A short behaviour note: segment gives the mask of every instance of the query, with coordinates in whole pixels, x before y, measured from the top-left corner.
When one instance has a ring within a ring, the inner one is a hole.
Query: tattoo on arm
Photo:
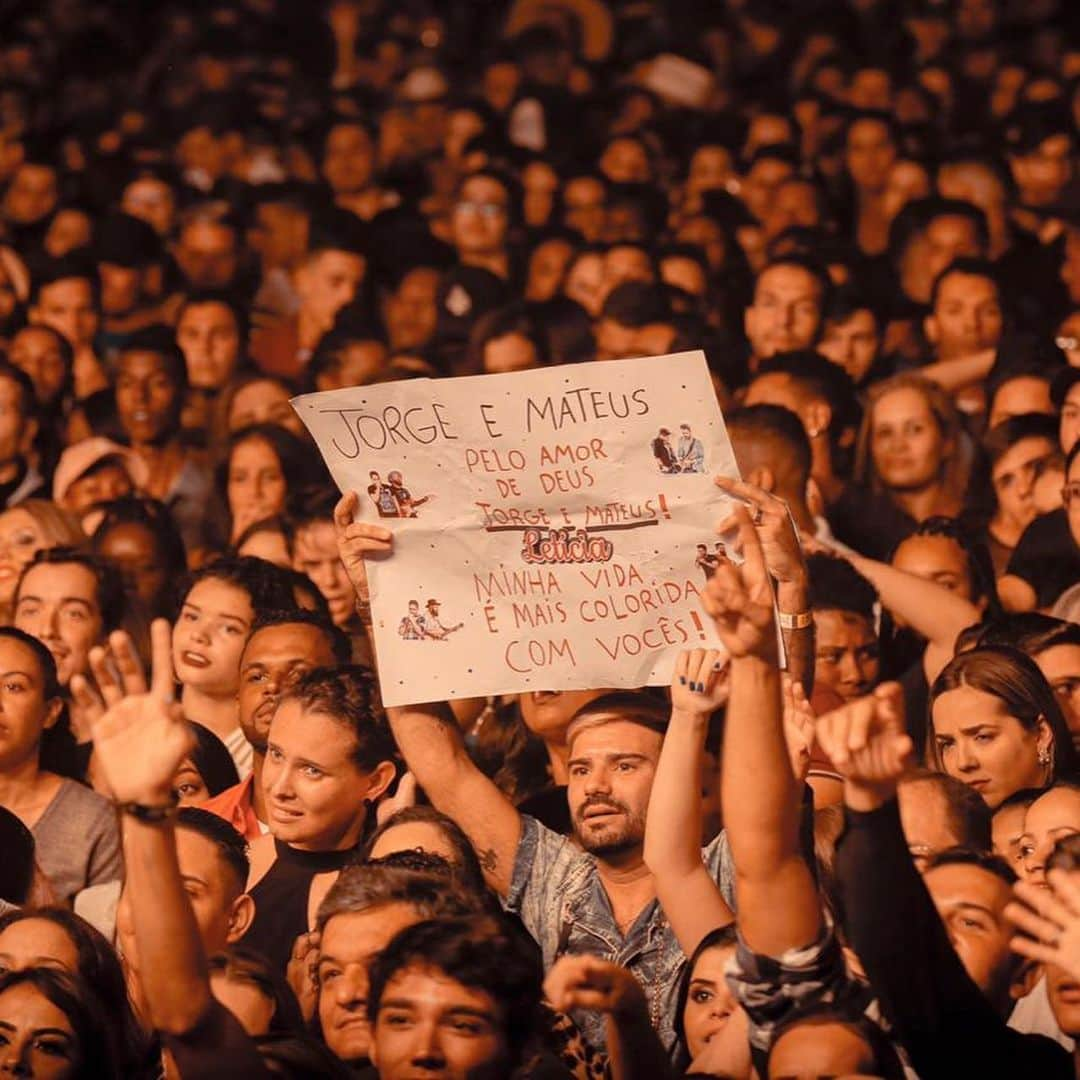
[[[479,862],[483,870],[488,873],[493,873],[496,869],[498,865],[498,857],[493,847],[477,852]]]

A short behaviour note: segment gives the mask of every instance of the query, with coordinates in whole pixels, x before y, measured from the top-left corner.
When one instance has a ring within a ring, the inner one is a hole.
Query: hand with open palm
[[[89,719],[96,761],[116,801],[154,806],[167,804],[172,796],[172,783],[177,771],[196,742],[179,704],[174,701],[170,627],[166,620],[158,619],[151,626],[152,672],[149,688],[127,635],[114,635],[110,642],[117,669],[115,674],[105,665],[103,653],[90,658],[104,709]],[[85,679],[74,690],[84,696],[90,691]]]

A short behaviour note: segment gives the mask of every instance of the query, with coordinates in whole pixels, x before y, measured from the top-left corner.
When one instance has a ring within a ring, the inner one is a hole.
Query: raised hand
[[[766,566],[771,576],[779,583],[805,584],[807,573],[798,536],[784,501],[759,487],[741,480],[716,475],[713,480],[716,486],[730,496],[749,505],[753,523],[760,542]],[[730,531],[735,522],[733,517],[722,522],[718,528],[722,534]]]
[[[808,773],[815,736],[816,717],[800,682],[795,681],[782,674],[784,735],[796,780],[804,781]]]
[[[750,515],[743,506],[737,506],[733,513],[744,557],[741,567],[730,563],[721,563],[704,587],[701,597],[703,608],[713,619],[722,642],[732,658],[741,658],[754,655],[774,661],[777,653],[777,639],[773,611],[773,595],[762,547]]]
[[[849,703],[817,719],[816,740],[845,781],[845,799],[854,809],[871,809],[892,797],[899,779],[912,764],[914,745],[905,730],[902,691],[898,684],[886,683],[878,687],[872,694]]]
[[[727,658],[720,650],[682,650],[676,660],[671,687],[672,708],[674,712],[698,715],[710,715],[725,704],[729,695],[730,685],[726,672]]]
[[[339,555],[359,599],[366,602],[369,598],[365,559],[372,555],[390,553],[392,545],[392,532],[384,527],[365,522],[358,522],[353,519],[360,504],[360,496],[353,490],[344,494],[335,506],[334,519]]]
[[[299,935],[296,939],[286,968],[286,978],[295,995],[305,1022],[310,1022],[314,1015],[317,1007],[319,990],[317,973],[320,957],[321,935],[317,930]]]
[[[174,702],[170,628],[167,621],[159,618],[151,625],[152,673],[149,690],[130,641],[116,634],[110,640],[119,675],[117,679],[104,663],[104,654],[90,657],[105,710],[90,721],[96,761],[116,801],[161,806],[171,800],[173,776],[196,742],[189,725],[183,718],[181,707]],[[80,685],[75,692],[85,694],[89,688]]]
[[[418,786],[415,778],[411,772],[406,771],[400,778],[395,791],[393,795],[382,798],[379,802],[376,809],[376,818],[377,824],[382,825],[394,815],[400,811],[415,805],[417,800]]]
[[[544,982],[544,991],[549,1004],[558,1012],[569,1013],[575,1009],[585,1009],[619,1016],[648,1019],[648,1007],[643,991],[637,980],[626,968],[591,955],[567,955],[558,960],[550,970]]]
[[[1023,933],[1012,938],[1010,945],[1014,952],[1044,964],[1051,964],[1063,969],[1074,978],[1080,980],[1080,878],[1072,872],[1054,869],[1047,874],[1047,888],[1037,887],[1025,882],[1018,882],[1013,886],[1017,900],[1006,907],[1005,914]]]

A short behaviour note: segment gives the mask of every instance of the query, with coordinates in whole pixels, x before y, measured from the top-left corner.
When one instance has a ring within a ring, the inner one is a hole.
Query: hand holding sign
[[[307,395],[292,403],[314,436],[344,497],[334,512],[338,552],[362,605],[367,602],[385,705],[451,698],[590,685],[633,687],[669,684],[679,650],[718,648],[717,634],[700,612],[701,583],[720,559],[713,530],[718,495],[711,473],[738,476],[703,354],[687,354],[441,380],[418,379]],[[654,445],[663,424],[667,469],[658,469]]]
[[[369,523],[355,521],[355,515],[360,506],[360,496],[354,491],[347,491],[335,506],[334,519],[339,555],[359,599],[366,602],[369,598],[365,559],[369,553],[389,553],[392,547],[392,534],[389,529]]]

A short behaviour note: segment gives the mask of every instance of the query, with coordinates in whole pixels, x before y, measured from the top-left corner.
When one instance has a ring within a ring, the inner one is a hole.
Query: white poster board
[[[712,481],[715,474],[739,475],[702,352],[689,353],[439,380],[420,379],[306,395],[293,399],[294,408],[312,433],[339,488],[360,493],[360,517],[394,529],[394,554],[367,564],[382,697],[387,706],[531,690],[668,685],[680,649],[721,646],[697,595],[722,549],[713,527],[727,512],[727,501]]]

